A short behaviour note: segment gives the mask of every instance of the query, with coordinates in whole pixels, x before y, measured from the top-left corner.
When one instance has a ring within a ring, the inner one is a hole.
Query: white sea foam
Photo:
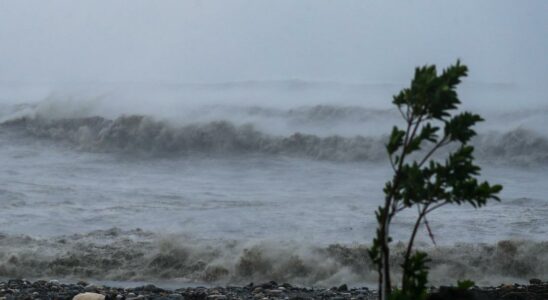
[[[273,280],[307,286],[318,286],[329,287],[344,282],[352,286],[375,285],[375,270],[367,256],[366,246],[356,244],[352,245],[333,244],[320,247],[294,241],[202,241],[182,236],[153,234],[139,229],[126,231],[113,228],[89,233],[40,239],[23,236],[1,236],[0,241],[0,276],[9,277],[86,278],[122,281],[177,281],[182,284],[243,284]],[[525,278],[547,277],[548,264],[548,242],[516,241],[506,240],[493,244],[458,244],[435,248],[429,247],[422,249],[429,253],[432,259],[430,277],[432,284],[454,284],[455,280],[464,278],[476,280],[478,285],[495,285],[501,282],[523,282]],[[399,262],[399,257],[405,248],[395,245],[394,260]]]

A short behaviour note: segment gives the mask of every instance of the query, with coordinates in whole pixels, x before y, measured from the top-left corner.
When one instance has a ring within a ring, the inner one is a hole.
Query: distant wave
[[[258,120],[265,119],[269,121],[273,119],[279,119],[290,124],[305,124],[316,125],[319,123],[334,124],[347,122],[352,124],[382,120],[389,118],[400,118],[399,113],[394,109],[375,109],[349,105],[344,106],[330,105],[299,106],[289,109],[285,109],[262,106],[232,105],[213,104],[193,107],[182,112],[183,118],[189,115],[198,115],[206,119],[210,116],[214,116],[218,118],[227,117],[245,118],[249,119]],[[94,117],[92,115],[86,116],[76,112],[78,108],[85,108],[86,104],[75,104],[71,102],[65,102],[62,101],[49,103],[8,105],[0,105],[0,122],[4,122],[25,117],[30,118],[53,119],[67,118],[70,115],[74,115],[70,118]]]
[[[342,121],[367,122],[394,117],[399,117],[395,110],[368,109],[366,108],[350,106],[315,105],[317,106],[301,107],[287,111],[287,117],[295,120],[299,120],[303,122],[340,122]]]
[[[32,136],[68,142],[84,151],[109,152],[145,153],[153,155],[220,154],[253,154],[284,155],[321,160],[342,161],[381,161],[386,159],[384,147],[386,136],[361,136],[347,137],[335,135],[327,136],[320,136],[298,132],[287,136],[268,134],[257,129],[251,124],[239,125],[226,121],[199,122],[178,126],[166,121],[159,121],[147,116],[133,115],[119,117],[113,120],[100,117],[65,119],[54,119],[24,116],[5,121],[0,126],[21,131]],[[505,132],[491,132],[480,134],[473,142],[476,147],[476,156],[482,160],[506,164],[528,165],[548,162],[548,138],[522,127]],[[362,111],[349,108],[335,108],[328,106],[318,106],[311,108],[296,109],[285,113],[301,117],[309,122],[315,118],[324,121],[330,118],[334,120],[340,119],[342,115],[353,115],[364,118],[366,114],[375,114],[375,111]],[[255,108],[254,114],[266,114],[274,112],[260,108]]]
[[[523,128],[518,128],[502,134],[494,132],[480,135],[475,140],[477,155],[485,159],[503,162],[515,163],[525,165],[540,163],[548,163],[548,139],[531,130]]]
[[[104,280],[181,280],[197,283],[222,284],[242,284],[272,280],[310,286],[329,286],[345,282],[352,285],[374,284],[376,275],[364,245],[335,245],[321,246],[305,245],[290,241],[202,241],[176,236],[160,236],[137,229],[126,231],[114,228],[89,233],[43,239],[13,235],[0,235],[0,277],[37,277],[94,278]],[[487,285],[528,280],[530,278],[548,278],[548,242],[518,241],[507,240],[492,244],[461,244],[432,248],[424,248],[432,258],[430,278],[432,284],[454,284],[456,280],[465,278],[474,280],[481,285]],[[394,266],[397,266],[404,249],[403,245],[394,245]]]
[[[255,153],[287,155],[306,157],[316,159],[344,161],[367,160],[377,160],[384,156],[383,146],[379,138],[361,137],[346,138],[341,136],[319,137],[314,135],[297,133],[287,137],[269,135],[258,131],[251,125],[238,126],[226,121],[220,121],[175,127],[166,122],[156,121],[151,118],[143,116],[123,116],[112,120],[99,117],[72,119],[49,120],[40,118],[29,118],[25,117],[5,122],[1,126],[21,129],[37,137],[42,137],[71,142],[85,150],[94,151],[111,151],[144,152],[162,154],[219,153],[232,153],[236,154]]]

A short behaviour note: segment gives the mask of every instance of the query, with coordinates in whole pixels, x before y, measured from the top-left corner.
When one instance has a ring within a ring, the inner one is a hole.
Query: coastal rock
[[[105,300],[105,296],[101,294],[87,292],[85,293],[81,293],[73,297],[73,300]]]
[[[348,286],[345,284],[341,284],[343,285],[339,286],[337,290],[340,292],[344,292],[348,291]]]
[[[77,285],[82,286],[84,287],[89,285],[89,283],[85,281],[81,281],[83,280],[79,281],[78,280]]]
[[[89,285],[85,286],[84,291],[87,292],[96,292],[98,289],[98,287],[92,284],[87,284]]]
[[[283,291],[278,289],[269,289],[271,290],[266,290],[266,293],[270,295],[279,295],[283,293]]]
[[[152,284],[147,284],[149,285],[145,285],[142,290],[148,292],[160,292],[164,290],[162,289],[161,289]]]
[[[263,283],[261,286],[262,288],[266,290],[275,288],[277,287],[277,283],[274,281],[269,281],[271,282]]]

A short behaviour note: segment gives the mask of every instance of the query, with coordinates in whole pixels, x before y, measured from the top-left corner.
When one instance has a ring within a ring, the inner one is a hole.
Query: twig
[[[423,217],[425,226],[428,232],[429,236],[432,241],[435,247],[436,246],[437,246],[433,233],[426,218],[426,215]]]
[[[445,135],[444,136],[432,149],[431,149],[421,161],[419,164],[419,167],[423,167],[422,166],[433,154],[436,150],[445,145],[446,138],[449,136]]]
[[[427,214],[434,210],[443,206],[449,203],[450,202],[445,202],[441,203],[431,207],[431,208],[426,211]]]

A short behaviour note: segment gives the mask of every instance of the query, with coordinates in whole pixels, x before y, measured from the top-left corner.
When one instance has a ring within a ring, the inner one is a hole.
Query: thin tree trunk
[[[426,213],[428,206],[429,205],[425,205],[425,207],[421,210],[419,210],[419,215],[417,219],[413,228],[413,230],[408,243],[406,252],[404,256],[404,266],[402,278],[402,288],[404,291],[407,287],[406,285],[408,273],[407,270],[408,266],[406,265],[408,262],[411,255],[411,253],[416,235],[421,222]]]

